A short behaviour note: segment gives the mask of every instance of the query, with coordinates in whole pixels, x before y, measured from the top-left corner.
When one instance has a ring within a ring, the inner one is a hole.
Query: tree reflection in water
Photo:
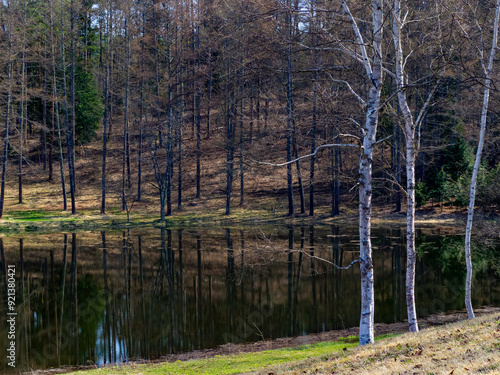
[[[359,257],[357,228],[319,226],[291,227],[272,228],[216,229],[158,229],[72,234],[70,251],[68,234],[34,235],[0,238],[0,253],[3,290],[0,312],[5,314],[6,264],[17,264],[18,362],[30,369],[93,363],[98,365],[157,357],[167,354],[213,347],[230,342],[247,342],[355,326],[359,324],[359,268],[357,264],[346,270],[340,270],[315,257],[323,258],[340,266],[347,265]],[[462,238],[421,228],[418,235],[417,304],[420,317],[436,312],[462,309],[464,266]],[[405,266],[404,231],[397,227],[373,229],[376,305],[376,322],[389,322],[405,320],[405,306],[402,279]],[[498,270],[500,248],[497,244],[474,251],[477,268],[474,283],[474,305],[500,305],[500,276]],[[0,369],[7,371],[5,360],[0,358]]]

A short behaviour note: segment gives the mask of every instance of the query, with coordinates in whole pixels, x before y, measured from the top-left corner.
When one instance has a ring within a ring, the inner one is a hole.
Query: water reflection
[[[139,232],[133,231],[46,235],[0,238],[0,250],[3,290],[0,311],[6,317],[6,265],[16,265],[17,297],[17,362],[20,366],[16,370],[45,368],[64,365],[113,363],[213,347],[230,342],[245,342],[357,326],[359,319],[359,266],[355,264],[347,270],[340,270],[330,265],[347,266],[357,259],[359,243],[356,228],[311,226],[273,228],[174,230],[164,228]],[[418,237],[417,300],[419,316],[462,308],[465,271],[462,238],[420,229]],[[404,234],[400,227],[374,229],[373,234],[376,305],[376,322],[393,322],[405,319],[404,290],[405,255]],[[500,305],[499,248],[475,251],[476,276],[474,287],[474,305]],[[8,371],[6,359],[1,358],[0,369]],[[1,325],[0,336],[7,337],[6,327]],[[0,350],[6,351],[6,340],[0,340]]]

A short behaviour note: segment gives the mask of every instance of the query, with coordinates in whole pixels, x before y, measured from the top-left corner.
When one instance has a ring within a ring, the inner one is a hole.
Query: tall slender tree
[[[486,129],[488,114],[490,93],[492,86],[492,73],[497,49],[500,13],[500,0],[497,0],[495,8],[495,15],[493,25],[491,48],[488,59],[487,65],[485,53],[483,49],[483,36],[481,36],[481,42],[479,48],[480,61],[484,76],[484,84],[483,101],[481,110],[480,129],[479,138],[471,180],[465,239],[465,254],[467,273],[465,287],[465,304],[469,318],[471,319],[475,317],[472,304],[472,272],[473,274],[471,255],[471,241],[473,220],[476,191],[477,179],[481,163],[482,153],[486,136]]]
[[[374,280],[371,235],[372,189],[372,175],[373,153],[376,140],[382,83],[383,79],[382,58],[382,44],[384,25],[384,9],[382,0],[371,0],[372,22],[372,35],[370,41],[365,40],[358,26],[357,20],[351,12],[345,0],[341,0],[341,4],[349,19],[355,35],[355,39],[359,50],[360,59],[366,74],[365,78],[369,84],[368,99],[365,103],[366,114],[363,129],[362,145],[359,166],[359,224],[360,246],[361,290],[361,312],[359,336],[360,346],[374,342]],[[369,58],[367,46],[373,51]]]
[[[106,181],[107,152],[108,132],[109,110],[109,97],[110,71],[110,47],[112,31],[112,16],[113,12],[112,5],[112,0],[107,0],[106,24],[106,32],[105,34],[107,37],[105,53],[105,72],[104,95],[104,107],[103,128],[102,143],[103,141],[102,150],[102,163],[101,186],[101,206],[100,213],[104,214],[106,210],[106,194],[107,190]]]
[[[6,79],[7,81],[5,99],[5,110],[4,133],[4,145],[2,161],[2,169],[0,185],[0,218],[2,218],[4,213],[5,191],[6,173],[8,157],[9,143],[9,135],[11,116],[11,111],[12,89],[13,85],[12,78],[12,67],[13,63],[12,48],[12,32],[13,28],[12,11],[11,7],[13,7],[10,0],[7,3],[7,9],[3,8],[6,13],[5,18],[7,18],[6,25],[1,26],[7,30],[7,44],[6,65],[7,75]]]

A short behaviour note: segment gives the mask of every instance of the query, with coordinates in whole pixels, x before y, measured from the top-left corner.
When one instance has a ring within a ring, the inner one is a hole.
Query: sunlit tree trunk
[[[474,209],[476,190],[477,178],[480,166],[483,147],[485,138],[489,99],[491,84],[491,75],[495,58],[496,49],[497,49],[500,8],[500,0],[497,0],[493,32],[492,45],[487,66],[485,66],[484,56],[481,53],[481,61],[484,71],[484,75],[485,79],[484,84],[483,102],[481,115],[480,128],[480,135],[471,179],[470,194],[465,237],[465,254],[467,271],[465,289],[465,303],[469,319],[475,318],[471,298],[472,272],[471,250],[470,246]]]
[[[358,42],[362,60],[366,75],[367,81],[370,86],[366,106],[366,115],[363,133],[362,146],[359,165],[359,216],[360,254],[361,286],[361,313],[359,333],[359,344],[364,345],[374,342],[374,278],[371,239],[372,185],[372,174],[373,150],[375,145],[382,83],[382,46],[383,24],[383,0],[371,0],[373,38],[370,45],[373,51],[373,57],[369,59],[364,40],[353,16],[345,0],[341,0],[342,7],[348,15]]]
[[[415,208],[416,204],[415,197],[415,168],[417,151],[416,148],[417,141],[415,136],[417,127],[422,122],[429,104],[439,83],[439,78],[436,85],[432,88],[428,94],[427,99],[420,110],[416,120],[414,120],[409,107],[406,92],[406,87],[404,65],[404,59],[402,44],[402,30],[405,25],[404,19],[401,18],[401,5],[400,0],[394,0],[393,22],[392,31],[395,50],[395,74],[398,103],[404,119],[404,130],[406,149],[406,175],[407,181],[406,186],[407,208],[406,216],[407,228],[407,257],[406,280],[406,296],[408,323],[410,332],[416,332],[419,330],[415,302],[415,273],[416,257],[415,234]]]
[[[400,0],[394,0],[393,34],[393,38],[395,49],[395,61],[397,93],[399,107],[403,115],[405,131],[407,185],[406,189],[407,197],[407,213],[406,217],[407,225],[407,259],[406,282],[406,297],[409,332],[418,332],[418,325],[415,302],[415,268],[416,260],[415,237],[415,158],[416,154],[415,149],[415,125],[406,97],[403,66],[403,54],[401,42],[401,29],[402,25],[401,14],[401,5]]]

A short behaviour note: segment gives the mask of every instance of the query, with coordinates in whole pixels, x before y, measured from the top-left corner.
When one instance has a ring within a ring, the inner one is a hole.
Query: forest
[[[11,208],[23,203],[23,193],[43,183],[59,210],[75,214],[84,195],[102,215],[117,210],[129,213],[134,205],[146,201],[162,220],[204,200],[215,198],[228,216],[236,205],[250,209],[265,197],[282,197],[282,203],[265,203],[270,211],[289,216],[314,216],[319,208],[336,217],[344,206],[353,202],[359,205],[361,288],[369,294],[372,281],[370,233],[372,201],[398,212],[406,210],[408,267],[414,268],[415,207],[446,206],[469,208],[467,231],[469,238],[474,206],[488,212],[498,212],[500,201],[500,161],[496,49],[500,4],[481,0],[393,1],[371,0],[370,5],[360,0],[261,0],[239,1],[211,0],[92,1],[74,0],[4,0],[1,5],[0,64],[2,167],[0,195],[0,218]],[[410,330],[418,330],[413,306],[411,292],[408,302]],[[362,319],[373,319],[372,311],[362,303]],[[360,335],[360,343],[373,342],[373,332]],[[410,271],[407,289],[413,288]]]
[[[226,214],[234,204],[245,204],[245,193],[288,194],[288,215],[296,213],[314,215],[316,193],[322,195],[321,204],[330,205],[333,216],[339,214],[340,195],[357,191],[359,147],[362,143],[366,99],[371,83],[361,62],[363,57],[342,2],[318,1],[123,1],[5,1],[2,6],[2,60],[3,164],[2,183],[17,184],[18,201],[22,203],[24,176],[35,174],[38,181],[48,180],[59,186],[61,207],[76,212],[78,192],[94,184],[102,213],[106,212],[109,196],[119,196],[123,211],[132,200],[141,201],[144,193],[158,196],[162,215],[169,216],[187,200],[215,194],[225,197]],[[485,77],[487,47],[491,42],[495,6],[487,2],[436,2],[431,5],[407,0],[401,12],[406,19],[401,36],[403,86],[409,112],[415,116],[415,190],[417,206],[432,202],[467,206],[475,151],[478,142]],[[389,19],[384,19],[385,34],[380,42],[381,50],[380,107],[373,159],[374,194],[399,212],[405,196],[401,185],[406,175],[404,113],[397,104],[398,88],[396,56]],[[499,131],[497,123],[495,69],[491,70],[491,100],[484,153],[479,171],[476,204],[487,209],[499,205]],[[370,13],[363,2],[352,2],[350,11],[356,15],[359,37],[372,38]],[[261,163],[282,163],[314,152],[318,152],[281,168],[268,168]],[[370,59],[374,48],[366,46],[365,53]],[[392,3],[384,11],[385,18],[393,11]],[[92,163],[91,171],[84,170],[87,163]],[[324,147],[336,143],[341,147]]]

